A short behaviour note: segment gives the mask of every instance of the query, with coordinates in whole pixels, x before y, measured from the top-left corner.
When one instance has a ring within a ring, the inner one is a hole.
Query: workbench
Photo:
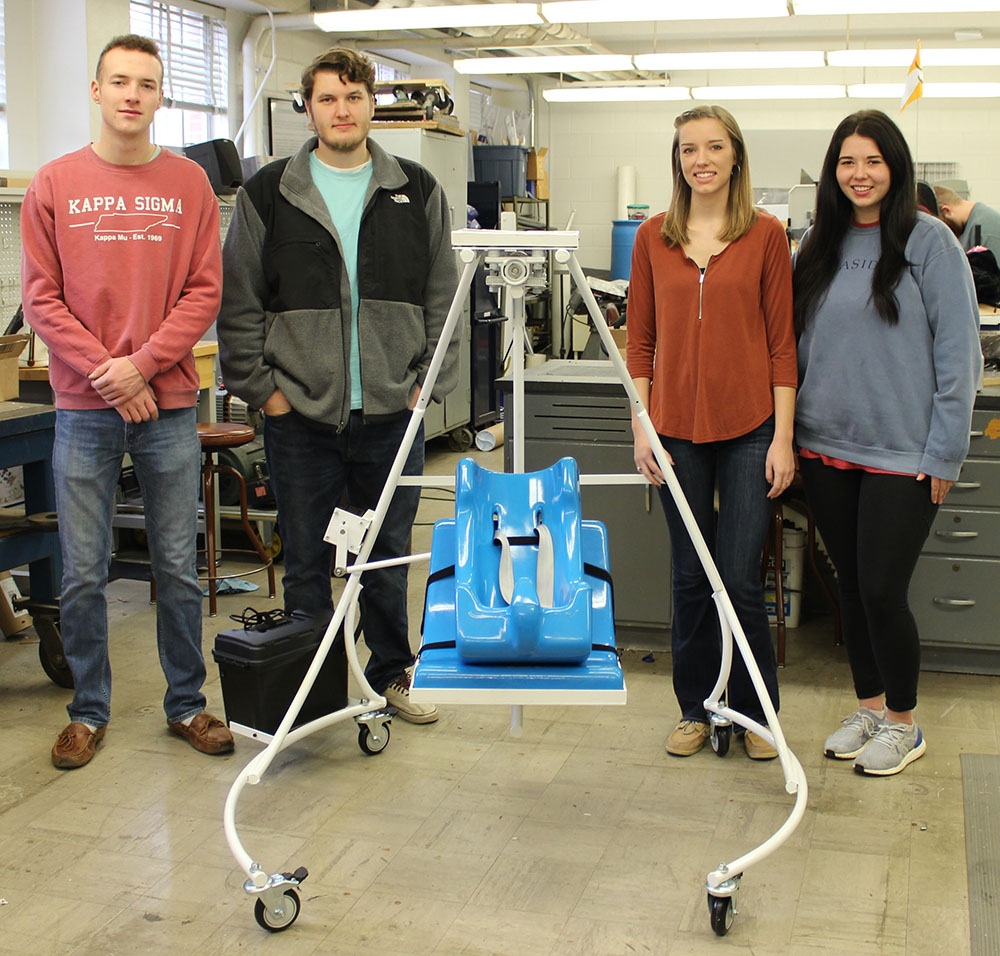
[[[52,469],[52,453],[55,430],[55,409],[51,406],[9,401],[0,403],[0,469],[22,465],[26,516],[56,510]],[[60,592],[62,570],[58,535],[50,531],[21,527],[9,533],[0,534],[0,570],[8,570],[28,564],[29,568],[30,592],[33,601],[51,602]]]

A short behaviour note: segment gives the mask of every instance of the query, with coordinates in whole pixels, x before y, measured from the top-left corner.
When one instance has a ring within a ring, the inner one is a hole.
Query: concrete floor
[[[249,951],[285,954],[447,956],[696,956],[709,953],[935,956],[970,952],[960,753],[998,754],[998,678],[926,673],[917,714],[929,744],[926,756],[895,778],[868,779],[821,755],[822,740],[854,706],[848,669],[826,617],[807,617],[789,634],[787,667],[781,672],[782,726],[808,777],[811,798],[802,824],[784,847],[746,874],[738,900],[739,914],[729,936],[717,939],[710,930],[704,884],[708,871],[763,841],[782,823],[791,807],[777,763],[752,764],[737,745],[724,760],[708,750],[688,759],[670,758],[662,746],[677,717],[666,653],[647,663],[641,650],[623,655],[629,698],[625,708],[541,707],[526,709],[523,738],[508,735],[508,710],[496,707],[442,708],[439,722],[424,727],[393,721],[391,745],[380,756],[362,756],[353,726],[340,725],[291,747],[278,758],[260,786],[244,791],[237,820],[244,845],[270,871],[309,867],[301,915],[290,931],[272,935],[258,928],[222,831],[222,807],[231,782],[261,744],[240,738],[234,756],[202,756],[166,731],[147,589],[141,582],[119,580],[109,587],[114,679],[113,720],[92,764],[69,773],[52,768],[48,751],[65,720],[69,693],[50,683],[39,668],[34,633],[0,643],[0,953],[70,956],[211,956]],[[219,617],[204,620],[205,655],[232,612],[279,605],[259,593],[221,598]],[[431,520],[451,511],[442,492],[427,492],[413,550],[428,549]],[[223,714],[219,673],[209,659],[209,708]],[[421,613],[424,569],[410,571],[413,618]],[[427,473],[451,473],[456,455],[432,452]],[[499,451],[478,457],[497,468]]]

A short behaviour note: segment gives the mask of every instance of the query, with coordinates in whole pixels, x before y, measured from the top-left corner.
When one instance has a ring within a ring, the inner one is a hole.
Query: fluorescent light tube
[[[516,25],[535,25],[543,22],[538,12],[537,4],[529,3],[483,4],[419,6],[366,10],[332,11],[313,14],[313,20],[318,29],[334,33],[350,33],[355,32]]]
[[[541,3],[543,17],[551,23],[631,22],[640,21],[710,20],[779,17],[785,18],[788,14],[786,0],[716,0],[699,15],[692,3],[679,0],[556,0]]]
[[[830,66],[842,67],[908,67],[913,59],[915,47],[900,49],[859,49],[827,51],[827,60]],[[930,66],[950,66],[963,67],[1000,65],[1000,48],[949,48],[947,49],[921,49],[921,65],[925,67]]]
[[[453,60],[453,66],[457,73],[469,75],[583,72],[633,71],[632,57],[626,55],[581,55],[479,57]]]
[[[823,99],[844,98],[846,88],[842,85],[743,85],[741,86],[707,86],[691,88],[692,99],[708,101],[726,100]]]
[[[983,98],[1000,97],[1000,83],[990,82],[972,83],[930,83],[924,82],[923,87],[923,98]],[[904,83],[886,84],[856,84],[847,86],[849,98],[882,98],[899,100],[903,95]]]
[[[929,13],[946,15],[955,13],[974,12],[997,13],[997,0],[953,0],[947,3],[942,0],[793,0],[794,15],[821,15],[916,14]]]
[[[635,68],[641,70],[692,70],[798,68],[821,67],[826,66],[823,51],[734,51],[730,52],[710,52],[643,54],[634,56]]]
[[[653,102],[690,100],[690,91],[685,87],[615,86],[585,87],[574,86],[548,89],[543,90],[542,96],[548,102],[559,103],[578,102]]]

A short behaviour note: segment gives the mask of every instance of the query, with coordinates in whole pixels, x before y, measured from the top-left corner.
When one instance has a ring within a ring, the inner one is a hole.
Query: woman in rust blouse
[[[672,150],[673,194],[669,209],[639,226],[634,245],[628,305],[628,368],[715,561],[776,709],[778,705],[777,673],[760,576],[760,560],[772,510],[770,499],[782,494],[794,476],[793,425],[797,375],[789,249],[783,226],[770,214],[753,206],[748,161],[742,135],[732,114],[719,106],[690,109],[676,118]],[[671,541],[673,600],[672,649],[674,687],[681,718],[665,744],[668,753],[687,757],[702,748],[711,731],[703,704],[719,675],[721,651],[718,617],[707,578],[641,428],[633,422],[636,466],[659,489]],[[762,724],[767,722],[741,656],[734,654],[728,693],[729,705]],[[751,759],[768,759],[777,755],[769,743],[748,730],[744,744]]]

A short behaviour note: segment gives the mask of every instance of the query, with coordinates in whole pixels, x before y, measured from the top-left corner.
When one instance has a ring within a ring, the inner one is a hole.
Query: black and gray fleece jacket
[[[221,368],[226,388],[253,407],[261,407],[277,387],[300,415],[337,427],[347,421],[351,406],[349,363],[351,327],[350,287],[339,238],[322,197],[310,176],[309,156],[318,143],[313,137],[293,157],[269,163],[240,188],[223,252],[224,286],[218,329]],[[457,265],[450,241],[450,217],[443,189],[428,171],[415,162],[391,156],[369,138],[373,167],[359,233],[358,280],[360,297],[358,328],[364,415],[367,421],[394,417],[405,411],[416,385],[422,384],[457,286]],[[459,335],[454,335],[432,393],[438,401],[456,386]]]

